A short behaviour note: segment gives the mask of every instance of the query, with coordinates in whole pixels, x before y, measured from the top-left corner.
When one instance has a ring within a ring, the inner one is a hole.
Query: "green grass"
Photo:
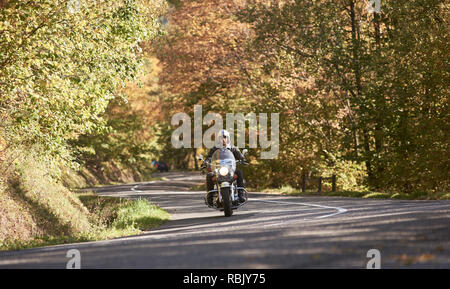
[[[144,231],[152,229],[157,227],[162,224],[169,219],[169,214],[156,206],[151,204],[145,199],[141,199],[132,201],[128,204],[119,207],[117,211],[117,216],[112,223],[111,227],[115,230],[135,230]]]
[[[206,191],[206,185],[205,183],[201,183],[201,184],[196,185],[189,188],[189,190],[194,191]]]
[[[95,224],[98,229],[89,236],[93,240],[99,240],[125,236],[139,234],[157,227],[169,220],[170,216],[167,212],[149,202],[145,199],[137,199],[133,200],[111,197],[100,196],[90,193],[79,195],[80,200],[88,209],[91,214],[91,219]]]
[[[374,192],[373,193],[369,193],[365,194],[362,198],[367,199],[371,198],[374,199],[386,199],[391,198],[391,194],[386,193]]]
[[[123,185],[128,183],[119,182],[115,181],[109,181],[109,182],[98,184],[92,184],[81,187],[74,187],[74,189],[84,189],[97,188],[101,188],[107,186]],[[166,181],[169,180],[165,177],[147,177],[141,182],[160,181]]]
[[[89,212],[88,218],[93,227],[89,231],[79,234],[74,234],[69,236],[62,234],[59,236],[42,236],[33,240],[8,242],[0,243],[0,250],[15,250],[61,244],[103,240],[108,239],[139,234],[157,227],[169,220],[170,216],[167,212],[143,199],[132,200],[112,197],[99,196],[92,193],[84,193],[77,196]]]
[[[278,189],[265,189],[261,191],[267,193],[272,193],[285,195],[298,196],[325,196],[348,197],[370,199],[391,199],[414,200],[450,200],[450,193],[437,193],[415,192],[408,194],[404,193],[392,192],[393,193],[385,192],[371,192],[367,191],[363,192],[355,191],[339,191],[333,192],[329,191],[318,193],[316,191],[308,190],[305,192],[288,185],[285,185]]]
[[[416,192],[408,194],[404,193],[397,193],[361,191],[335,191],[337,192],[326,191],[319,194],[316,190],[307,190],[303,192],[299,189],[293,187],[289,185],[284,185],[280,188],[268,188],[264,189],[247,187],[247,191],[258,191],[270,194],[278,194],[294,196],[323,196],[346,197],[370,199],[391,199],[414,200],[450,200],[450,193],[436,193]],[[205,191],[206,189],[205,184],[204,183],[191,187],[190,190],[195,191]]]

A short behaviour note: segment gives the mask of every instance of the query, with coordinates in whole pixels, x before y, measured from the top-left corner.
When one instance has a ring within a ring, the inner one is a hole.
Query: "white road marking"
[[[321,219],[330,217],[347,212],[349,210],[339,207],[334,207],[308,203],[293,202],[279,201],[273,201],[269,200],[255,199],[253,198],[248,200],[253,201],[258,201],[262,202],[275,203],[293,205],[300,205],[312,207],[316,207],[320,208],[336,210],[337,212],[334,213],[321,216],[315,217],[315,219]],[[131,190],[137,192],[143,193],[146,191],[137,190],[137,189],[139,185],[135,185]],[[193,192],[185,192],[184,193],[190,194]],[[155,181],[151,182],[147,183],[149,184],[154,183]],[[181,192],[177,192],[178,195]]]
[[[250,201],[256,201],[272,203],[276,203],[294,205],[300,205],[313,207],[317,207],[326,209],[330,209],[337,210],[337,212],[317,217],[314,218],[319,219],[320,219],[329,217],[344,213],[348,211],[349,210],[339,207],[334,207],[321,205],[317,204],[307,203],[294,202],[278,201],[255,199],[251,198]]]
[[[136,185],[130,189],[135,192],[143,193],[145,191],[137,190],[138,185]]]
[[[135,192],[143,193],[146,191],[142,191],[137,189],[140,185],[139,184],[134,186],[130,189]],[[146,183],[145,184],[145,185],[150,184],[156,183],[154,182],[156,181],[151,181]]]
[[[120,244],[126,245],[127,243],[140,240],[163,239],[173,239],[177,237],[191,236],[201,234],[221,233],[231,231],[237,231],[235,226],[226,226],[228,227],[210,228],[206,228],[198,230],[200,228],[192,228],[184,232],[175,232],[181,228],[170,228],[152,231],[140,236],[132,236],[109,240],[93,241],[84,243],[66,244],[62,244],[54,246],[39,248],[28,249],[28,253],[35,252],[43,253],[46,252],[52,252],[62,250],[66,250],[69,248],[93,248],[107,245]],[[254,201],[283,204],[288,205],[298,205],[328,209],[337,210],[337,212],[313,218],[314,219],[321,219],[333,216],[347,212],[345,208],[327,206],[316,204],[312,204],[296,202],[279,201],[256,199],[251,198],[250,201]],[[266,224],[262,224],[261,228],[266,229],[270,227],[286,225],[309,219],[297,219],[299,220],[284,221]],[[154,183],[156,182],[154,181],[143,184],[134,185],[131,190],[135,192],[142,193],[148,192],[150,190],[143,191],[138,189],[139,186]],[[27,252],[21,251],[13,252],[5,255],[20,255]],[[256,229],[251,225],[243,225],[247,229]],[[232,221],[226,223],[226,225],[234,222]],[[3,262],[0,261],[0,265],[4,265]],[[4,254],[0,254],[0,256],[4,256]],[[210,224],[206,224],[207,227]],[[242,230],[242,227],[238,228]]]

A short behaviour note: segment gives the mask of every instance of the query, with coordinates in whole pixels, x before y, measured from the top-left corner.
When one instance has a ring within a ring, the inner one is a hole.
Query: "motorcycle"
[[[236,160],[232,152],[224,147],[216,150],[212,156],[210,161],[206,160],[203,162],[202,169],[202,174],[204,174],[206,169],[208,172],[213,174],[212,179],[215,185],[215,189],[208,191],[205,197],[205,204],[210,208],[223,211],[226,217],[232,216],[233,211],[241,207],[247,203],[248,198],[246,188],[237,186],[236,164],[248,165],[247,162],[240,160]],[[239,201],[238,194],[238,190],[243,190],[245,202],[241,203]],[[246,155],[247,151],[245,148],[242,153]],[[203,160],[203,156],[200,155],[199,160]],[[212,200],[212,202],[208,204],[208,200]]]

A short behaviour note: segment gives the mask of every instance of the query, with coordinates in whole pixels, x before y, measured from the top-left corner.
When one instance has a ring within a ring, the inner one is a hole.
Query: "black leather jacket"
[[[236,160],[240,160],[244,161],[245,159],[244,155],[241,152],[238,147],[231,147],[226,149],[229,149],[231,151],[236,159]],[[210,160],[214,152],[219,148],[216,147],[212,147],[214,148],[211,148],[206,159],[209,160]]]

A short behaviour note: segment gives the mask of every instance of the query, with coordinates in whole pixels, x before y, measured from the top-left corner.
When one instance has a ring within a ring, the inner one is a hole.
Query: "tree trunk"
[[[352,42],[353,66],[357,95],[356,101],[360,101],[360,109],[362,112],[359,116],[364,120],[364,113],[367,111],[363,99],[362,101],[361,69],[359,59],[359,35],[356,18],[355,9],[355,5],[354,1],[350,1],[350,9]],[[368,129],[364,121],[361,123],[363,126],[363,138],[365,154],[365,161],[369,178],[369,182],[373,183],[373,175],[372,170],[371,159],[370,142]]]
[[[383,147],[384,139],[383,126],[383,116],[381,113],[386,106],[384,95],[377,95],[377,108],[381,109],[378,113],[376,120],[374,138],[375,136],[375,150],[378,156],[381,154]],[[374,12],[373,25],[374,25],[375,45],[376,50],[374,54],[377,60],[381,59],[381,42],[380,19],[380,13]],[[376,166],[376,170],[377,178],[380,178],[383,173],[384,169],[383,162],[377,162]],[[377,68],[377,78],[382,78],[383,76],[381,71]]]
[[[197,148],[193,148],[193,154],[194,160],[195,170],[198,170],[198,166],[197,153]]]

